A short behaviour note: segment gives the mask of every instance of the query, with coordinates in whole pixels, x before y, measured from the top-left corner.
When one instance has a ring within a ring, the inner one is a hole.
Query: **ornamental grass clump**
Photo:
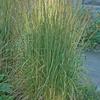
[[[77,7],[75,8],[70,0],[29,0],[10,0],[12,5],[11,6],[10,19],[11,17],[11,24],[10,33],[11,31],[10,41],[13,45],[13,50],[10,50],[11,54],[13,54],[13,59],[11,59],[12,63],[10,69],[8,69],[9,76],[9,80],[13,86],[14,88],[13,94],[16,98],[16,100],[84,100],[84,98],[82,86],[85,79],[82,66],[82,61],[81,63],[82,58],[81,54],[84,47],[85,46],[84,41],[84,37],[86,34],[85,28],[87,27],[89,20],[89,16],[87,12],[84,12],[80,4],[78,3],[77,2]]]

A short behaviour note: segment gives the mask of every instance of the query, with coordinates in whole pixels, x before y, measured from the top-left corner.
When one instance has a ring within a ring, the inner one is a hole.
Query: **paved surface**
[[[97,85],[100,89],[100,52],[96,52],[90,51],[92,52],[87,52],[86,55],[86,65],[88,69],[89,73],[89,75],[96,86]]]
[[[100,7],[100,0],[83,0],[83,3],[89,5],[99,5]]]

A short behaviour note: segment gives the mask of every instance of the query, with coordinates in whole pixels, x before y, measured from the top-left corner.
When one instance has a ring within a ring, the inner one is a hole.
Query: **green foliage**
[[[5,76],[4,74],[0,74],[0,82],[2,82],[4,80]]]
[[[95,21],[94,22],[96,26],[95,32],[96,30],[96,32],[93,38],[91,39],[93,39],[95,43],[100,44],[100,14],[97,15],[99,16],[97,16]]]
[[[89,84],[85,84],[87,85],[83,87],[83,92],[84,100],[99,100],[100,98],[100,91],[97,91],[97,87],[90,83]]]
[[[14,98],[15,97],[11,96],[2,95],[1,97],[0,95],[0,100],[14,100]]]
[[[94,15],[96,16],[95,20],[93,17],[91,24],[88,29],[87,32],[87,38],[89,42],[88,46],[90,47],[88,48],[94,48],[99,45],[100,45],[100,13],[96,14],[98,15]],[[90,37],[90,38],[89,39],[89,37]]]
[[[5,83],[5,75],[4,74],[0,74],[0,100],[13,100],[14,98],[15,97],[9,95],[12,93],[12,87],[9,83]]]
[[[13,92],[12,91],[11,87],[12,87],[10,84],[6,83],[0,83],[0,92],[9,93]]]

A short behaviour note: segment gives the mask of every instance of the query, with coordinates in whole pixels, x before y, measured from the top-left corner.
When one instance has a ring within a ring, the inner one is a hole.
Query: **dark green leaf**
[[[3,95],[4,96],[0,96],[0,100],[14,100],[14,97],[13,96],[9,96]]]
[[[4,74],[0,74],[0,82],[4,80],[5,76]]]
[[[0,92],[9,93],[13,92],[12,91],[11,87],[12,87],[10,84],[6,83],[0,83]]]

